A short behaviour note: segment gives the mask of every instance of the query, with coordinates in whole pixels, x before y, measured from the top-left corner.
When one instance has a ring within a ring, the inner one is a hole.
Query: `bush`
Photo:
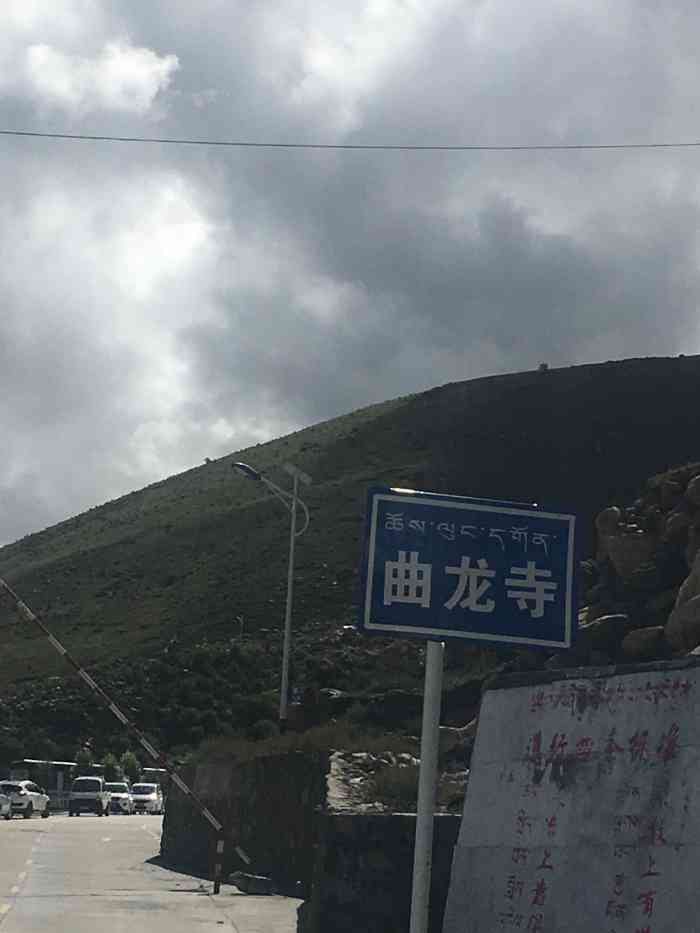
[[[370,792],[376,800],[394,811],[405,812],[415,812],[417,807],[419,766],[413,765],[405,766],[388,766],[379,771],[372,779]]]
[[[250,726],[246,733],[248,738],[255,741],[259,741],[273,738],[279,735],[279,728],[276,723],[269,719],[261,719]]]
[[[92,754],[88,748],[80,748],[75,756],[76,766],[76,774],[79,776],[84,775],[88,775],[92,773],[92,763],[93,761]]]
[[[119,781],[122,777],[122,770],[114,754],[110,752],[105,755],[103,759],[104,775],[106,781],[110,782]]]
[[[280,754],[286,754],[297,751],[309,753],[316,752],[330,752],[338,750],[378,753],[387,751],[408,752],[417,756],[419,749],[418,740],[407,736],[375,732],[371,734],[343,721],[321,725],[301,733],[291,732],[256,741],[244,738],[219,736],[208,739],[196,750],[195,757],[197,761],[218,761],[232,759],[243,761]]]
[[[120,765],[124,774],[129,780],[132,783],[138,782],[141,775],[141,765],[138,759],[134,753],[130,751],[126,751],[122,756],[120,760]]]

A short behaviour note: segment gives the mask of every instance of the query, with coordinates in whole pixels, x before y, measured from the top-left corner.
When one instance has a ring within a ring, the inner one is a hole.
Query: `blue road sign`
[[[525,505],[388,488],[376,488],[369,491],[365,551],[363,591],[360,626],[364,632],[440,639],[461,638],[499,643],[558,648],[570,647],[574,631],[575,517]]]

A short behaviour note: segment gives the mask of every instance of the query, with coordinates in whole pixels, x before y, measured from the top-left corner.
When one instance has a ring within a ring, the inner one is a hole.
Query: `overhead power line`
[[[109,142],[238,148],[298,150],[406,151],[427,152],[491,152],[637,150],[700,148],[700,141],[685,141],[632,143],[618,142],[612,143],[532,144],[501,145],[479,144],[412,144],[390,143],[330,143],[208,139],[80,134],[0,129],[0,136],[79,141]]]

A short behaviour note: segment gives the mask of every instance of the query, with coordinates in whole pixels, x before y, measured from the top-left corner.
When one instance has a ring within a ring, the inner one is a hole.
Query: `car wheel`
[[[23,816],[24,819],[30,819],[33,814],[33,805],[30,801],[24,811]]]
[[[41,814],[42,819],[47,819],[50,815],[50,811],[47,805],[44,809]]]
[[[6,820],[10,820],[12,818],[12,814],[10,813],[8,813],[4,815],[4,819]]]

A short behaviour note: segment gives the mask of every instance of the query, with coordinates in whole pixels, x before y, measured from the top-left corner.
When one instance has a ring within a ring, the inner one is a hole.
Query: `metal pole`
[[[410,933],[427,933],[432,861],[434,813],[436,794],[443,664],[444,642],[427,641],[421,741],[421,751],[414,856]]]
[[[296,473],[293,478],[293,490],[291,508],[290,538],[288,572],[283,648],[281,686],[279,712],[279,725],[281,733],[285,731],[287,723],[287,714],[289,683],[289,670],[291,646],[293,589],[294,559],[296,532],[296,518],[298,485],[299,479]]]
[[[214,879],[213,894],[220,894],[223,869],[225,842],[223,834],[216,839],[216,847],[214,863]]]

